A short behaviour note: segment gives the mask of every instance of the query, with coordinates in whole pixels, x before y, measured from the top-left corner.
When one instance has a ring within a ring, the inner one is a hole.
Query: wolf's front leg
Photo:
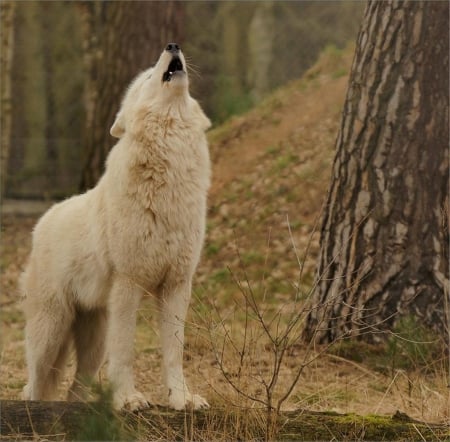
[[[132,281],[125,278],[117,278],[114,282],[110,295],[109,304],[108,332],[107,336],[108,366],[108,377],[113,389],[113,402],[116,409],[126,408],[132,411],[149,407],[148,403],[144,396],[135,389],[133,372],[134,342],[136,323],[136,316],[141,296],[141,292]]]
[[[183,372],[183,358],[184,332],[185,320],[191,296],[191,281],[182,283],[172,284],[167,281],[161,294],[160,303],[160,330],[163,360],[162,362],[164,379],[168,394],[169,406],[177,410],[183,409],[189,407],[196,409],[209,407],[208,403],[203,397],[190,393],[185,380]]]

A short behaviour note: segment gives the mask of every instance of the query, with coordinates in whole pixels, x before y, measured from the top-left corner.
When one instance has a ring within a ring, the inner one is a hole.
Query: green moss
[[[243,266],[248,266],[256,264],[263,264],[265,260],[265,258],[262,254],[257,251],[253,250],[252,250],[242,254],[241,258]]]
[[[392,365],[392,369],[398,369],[413,370],[422,367],[432,366],[442,353],[442,344],[440,340],[433,331],[423,326],[415,316],[407,316],[400,319],[395,326],[393,330],[393,334],[389,339],[387,345],[387,353]]]
[[[17,390],[21,391],[25,385],[25,382],[21,380],[18,380],[10,382],[7,384],[7,388],[13,390]]]
[[[269,280],[269,289],[270,293],[286,294],[290,294],[293,290],[292,286],[288,281],[276,279],[273,279]],[[276,303],[280,302],[274,298],[274,302]]]
[[[348,70],[345,68],[342,68],[338,69],[332,73],[332,78],[336,79],[339,78],[340,78],[348,74]]]
[[[254,103],[250,92],[246,90],[237,90],[233,82],[233,78],[224,74],[220,74],[216,80],[216,92],[213,96],[213,106],[212,119],[216,122],[222,122],[232,116],[241,114],[249,110]]]
[[[275,146],[272,145],[267,148],[265,152],[266,152],[266,154],[271,156],[275,156],[279,154],[281,149],[280,146],[277,145]]]
[[[98,396],[98,400],[92,404],[92,411],[88,416],[83,418],[79,426],[79,430],[74,440],[85,441],[96,441],[135,440],[136,438],[124,424],[124,422],[113,409],[112,402],[112,391],[109,389],[105,389],[100,386],[95,386],[94,389]]]
[[[217,243],[207,243],[205,247],[206,254],[209,258],[218,254],[221,248],[221,246]]]
[[[361,363],[364,362],[374,367],[380,363],[385,364],[385,347],[381,345],[373,345],[366,342],[354,339],[346,339],[338,342],[330,348],[329,352],[338,356]]]
[[[278,173],[289,166],[298,162],[298,155],[291,153],[287,153],[287,154],[280,156],[276,161],[272,170],[272,173]]]
[[[24,321],[24,316],[21,310],[9,310],[7,311],[3,310],[1,311],[0,312],[0,318],[3,323],[8,324],[22,324]]]
[[[224,269],[220,269],[213,273],[211,278],[214,283],[222,283],[226,282],[230,280],[230,271],[229,273],[228,269],[222,268]]]

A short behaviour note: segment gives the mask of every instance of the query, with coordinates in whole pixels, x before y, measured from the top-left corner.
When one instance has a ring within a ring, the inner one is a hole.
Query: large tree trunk
[[[1,120],[0,124],[1,132],[1,147],[0,151],[1,155],[1,172],[0,195],[3,196],[5,192],[6,177],[7,177],[11,140],[12,118],[12,88],[11,84],[12,72],[13,50],[14,30],[14,19],[15,3],[12,1],[4,1],[0,4],[1,24],[2,31],[1,36],[0,57],[1,55],[0,69],[1,103],[0,116]]]
[[[83,1],[79,5],[83,21],[85,61],[88,76],[86,86],[86,119],[84,148],[85,152],[85,162],[80,186],[83,190],[94,186],[102,173],[106,157],[114,142],[109,133],[126,87],[133,77],[140,71],[152,65],[168,42],[173,41],[181,42],[181,30],[184,6],[174,1],[158,2],[126,2],[122,1],[110,2],[93,2]]]
[[[357,44],[332,173],[332,178],[321,231],[321,247],[316,288],[312,298],[312,305],[306,321],[305,337],[320,343],[332,341],[340,337],[363,336],[372,341],[380,340],[383,331],[391,330],[402,315],[414,315],[421,324],[431,326],[443,334],[447,327],[446,314],[449,284],[448,225],[449,169],[448,155],[449,137],[448,117],[449,95],[449,2],[416,2],[373,1],[368,3]]]

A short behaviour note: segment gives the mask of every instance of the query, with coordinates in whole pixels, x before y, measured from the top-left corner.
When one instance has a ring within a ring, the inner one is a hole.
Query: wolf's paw
[[[31,393],[29,385],[28,384],[24,386],[21,395],[21,399],[26,401],[27,400],[31,400]]]
[[[131,393],[125,394],[118,393],[114,394],[114,408],[117,410],[121,410],[123,409],[131,411],[137,411],[149,408],[149,403],[146,399],[142,393],[135,391]]]
[[[208,402],[201,396],[196,394],[192,394],[188,391],[180,392],[176,394],[169,394],[169,406],[175,410],[190,409],[195,409],[193,410],[201,409],[205,409],[209,408]]]
[[[191,407],[194,409],[206,409],[210,407],[209,404],[206,399],[199,395],[195,394],[193,394],[191,399],[187,405],[187,407]]]

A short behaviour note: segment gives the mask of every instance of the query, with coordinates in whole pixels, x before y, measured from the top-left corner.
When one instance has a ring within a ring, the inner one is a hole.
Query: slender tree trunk
[[[120,105],[121,99],[127,85],[138,72],[152,65],[168,42],[175,41],[181,43],[181,27],[183,20],[184,4],[173,1],[157,2],[136,1],[132,2],[91,2],[85,1],[78,4],[82,15],[84,40],[84,55],[87,77],[85,98],[86,108],[85,142],[84,141],[85,162],[80,186],[83,190],[94,186],[103,171],[105,159],[114,142],[109,132]]]
[[[447,326],[446,309],[448,309],[449,277],[448,231],[449,165],[448,153],[449,145],[449,2],[389,1],[370,1],[367,6],[357,45],[340,131],[338,136],[330,188],[321,231],[321,249],[318,267],[317,286],[312,298],[312,306],[306,322],[305,337],[321,343],[348,336],[362,336],[374,342],[381,338],[381,332],[392,329],[399,318],[406,315],[414,315],[420,323],[434,328],[442,334]]]
[[[56,129],[57,127],[55,115],[54,78],[54,72],[52,60],[52,37],[53,39],[51,16],[51,10],[53,5],[50,3],[43,2],[39,5],[41,10],[39,15],[41,30],[41,44],[43,60],[43,71],[45,95],[45,116],[44,129],[46,148],[46,162],[47,192],[51,192],[57,185],[58,181],[58,152],[56,142]]]
[[[1,40],[0,53],[1,57],[0,68],[1,104],[0,114],[1,146],[1,174],[0,195],[3,197],[5,193],[5,189],[11,145],[12,115],[12,88],[11,83],[14,40],[14,17],[15,5],[14,1],[4,1],[0,3],[1,25]]]
[[[260,101],[270,88],[270,70],[274,53],[274,43],[276,30],[275,26],[274,5],[274,1],[266,1],[258,4],[257,8],[248,27],[248,38],[249,56],[247,80],[248,84],[252,84],[252,95],[255,102]]]

